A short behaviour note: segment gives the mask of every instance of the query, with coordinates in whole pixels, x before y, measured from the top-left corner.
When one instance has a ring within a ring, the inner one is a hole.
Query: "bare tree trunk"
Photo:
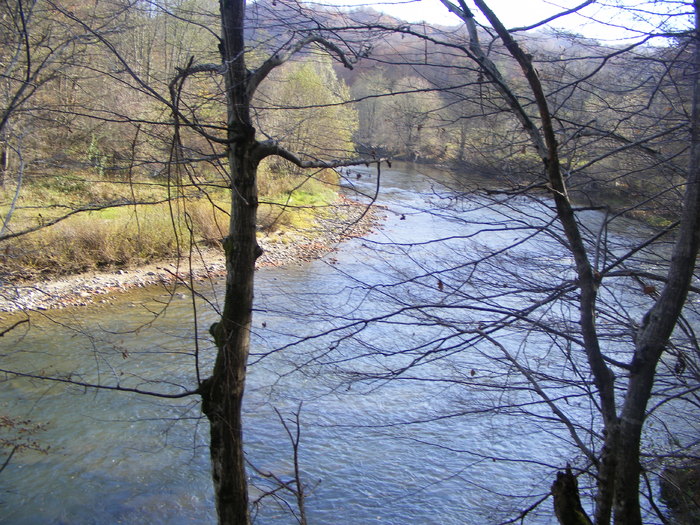
[[[612,514],[612,509],[615,492],[615,485],[617,461],[617,455],[619,448],[619,429],[617,423],[612,423],[608,422],[605,426],[605,438],[601,452],[597,470],[597,489],[595,499],[596,505],[594,519],[595,524],[607,524],[611,522]]]
[[[580,321],[584,345],[593,379],[597,388],[606,432],[604,446],[599,460],[595,523],[603,525],[612,521],[620,525],[641,525],[641,512],[639,500],[641,434],[659,360],[681,313],[692,277],[700,240],[700,74],[700,47],[698,43],[698,14],[700,1],[693,2],[696,12],[694,101],[693,105],[691,155],[681,227],[674,250],[666,284],[658,300],[644,318],[635,343],[635,355],[630,367],[630,378],[619,419],[615,405],[614,376],[605,362],[599,345],[595,317],[598,284],[577,224],[573,209],[569,201],[558,158],[558,147],[548,106],[547,98],[531,60],[483,0],[474,1],[489,21],[514,59],[519,63],[536,102],[539,116],[539,129],[522,110],[513,94],[501,80],[499,73],[480,48],[473,17],[465,3],[460,1],[458,7],[448,2],[443,2],[465,21],[470,31],[470,48],[476,59],[507,101],[525,129],[530,135],[542,159],[559,220],[567,238],[569,249],[575,260],[580,292]],[[558,517],[563,524],[574,523],[581,517],[576,503],[577,491],[569,476],[563,474],[553,486]]]
[[[0,189],[4,188],[6,184],[7,176],[9,169],[9,150],[8,143],[4,139],[4,137],[0,136]]]
[[[614,375],[604,361],[596,329],[595,312],[598,286],[568,194],[560,164],[558,145],[546,95],[532,61],[496,16],[482,0],[475,0],[476,5],[488,19],[512,56],[520,65],[537,105],[540,129],[533,123],[517,103],[514,94],[500,82],[500,77],[489,67],[483,68],[494,81],[506,100],[510,100],[511,106],[531,138],[542,160],[559,221],[565,233],[569,250],[575,261],[580,291],[579,312],[585,352],[600,399],[600,405],[607,434],[605,445],[599,468],[596,523],[608,523],[612,512],[617,450],[619,445],[618,424],[615,402]],[[490,66],[480,49],[475,49],[476,31],[470,16],[472,41],[470,45],[484,65]],[[465,10],[465,14],[472,14]]]
[[[10,149],[8,128],[10,123],[5,119],[5,124],[0,129],[0,189],[4,189],[9,179],[10,161],[10,155],[11,149]]]
[[[314,43],[335,54],[348,69],[353,67],[338,46],[319,36],[310,35],[274,54],[253,72],[246,68],[244,36],[245,0],[219,0],[223,36],[220,43],[222,67],[204,63],[181,71],[181,77],[198,72],[219,72],[225,76],[227,112],[227,148],[231,198],[230,232],[224,242],[227,278],[222,319],[210,328],[218,351],[212,376],[201,383],[202,408],[210,423],[210,451],[217,512],[220,525],[249,525],[248,491],[241,410],[245,386],[247,360],[249,354],[254,288],[255,261],[263,253],[256,240],[256,220],[258,204],[257,171],[260,161],[267,156],[278,155],[303,168],[324,168],[367,163],[366,158],[349,161],[305,161],[272,140],[261,142],[256,139],[256,131],[252,125],[250,100],[259,85],[273,69],[284,63],[306,46]]]
[[[212,376],[204,382],[202,390],[203,410],[210,422],[212,472],[219,523],[223,525],[244,525],[249,523],[248,506],[248,488],[243,445],[243,432],[241,410],[246,374],[246,367],[249,350],[254,284],[255,261],[261,252],[255,237],[255,220],[257,207],[256,176],[256,163],[251,161],[250,145],[247,141],[231,149],[229,157],[233,177],[232,208],[230,234],[225,243],[227,277],[224,308],[220,322],[213,325],[211,329],[218,351],[216,362]]]
[[[614,511],[615,523],[621,525],[637,525],[642,523],[639,501],[640,466],[639,455],[642,428],[655,377],[657,365],[680,316],[694,272],[700,241],[700,2],[696,0],[693,5],[695,10],[693,102],[691,118],[691,149],[680,230],[675,244],[667,277],[667,282],[659,298],[645,316],[637,335],[628,388],[620,420],[620,445],[618,449]]]
[[[256,177],[258,161],[254,156],[256,146],[255,131],[251,124],[247,80],[248,76],[244,58],[244,24],[245,2],[241,0],[220,0],[222,26],[222,58],[225,69],[228,115],[228,158],[231,181],[231,213],[229,234],[224,243],[227,273],[224,307],[221,320],[210,327],[218,352],[212,376],[202,383],[203,410],[210,422],[212,472],[218,517],[220,525],[245,525],[249,524],[248,488],[244,454],[241,409],[244,392],[252,315],[255,262],[261,251],[256,240],[256,216],[258,203]]]

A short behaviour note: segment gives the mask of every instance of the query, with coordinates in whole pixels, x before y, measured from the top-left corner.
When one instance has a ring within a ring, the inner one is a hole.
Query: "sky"
[[[651,26],[641,20],[641,16],[620,16],[619,11],[613,20],[610,16],[611,10],[605,8],[602,4],[615,2],[616,0],[604,0],[586,7],[582,13],[602,19],[608,19],[611,23],[606,26],[594,23],[581,16],[573,15],[558,19],[553,25],[589,37],[604,40],[617,40],[634,35],[625,31],[624,27],[636,28],[641,31],[648,31]],[[419,22],[424,20],[429,23],[443,25],[455,25],[457,20],[439,0],[388,0],[384,2],[370,2],[366,0],[309,0],[315,3],[344,7],[367,6],[413,23]],[[504,23],[508,27],[518,27],[527,26],[560,12],[583,3],[583,0],[488,0],[488,5]],[[641,9],[648,0],[617,0]],[[474,3],[467,1],[471,7]]]
[[[374,2],[366,2],[374,8],[410,22],[419,22],[424,20],[432,23],[449,25],[455,23],[455,16],[449,12],[439,0],[426,0],[414,1],[390,0],[386,3]],[[507,25],[513,25],[508,21],[524,20],[528,19],[534,21],[540,15],[555,12],[542,0],[491,0],[490,7],[506,21]],[[362,0],[350,0],[346,3],[362,4]],[[522,22],[516,22],[517,25],[523,25]],[[332,3],[339,3],[344,0]]]

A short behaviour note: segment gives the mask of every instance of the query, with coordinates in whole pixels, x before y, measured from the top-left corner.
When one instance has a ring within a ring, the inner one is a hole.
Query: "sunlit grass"
[[[173,189],[151,180],[135,184],[102,182],[91,184],[78,184],[79,180],[62,178],[53,186],[47,183],[27,185],[23,190],[12,217],[9,231],[20,231],[41,226],[76,209],[90,206],[106,206],[95,211],[83,211],[53,225],[4,243],[0,256],[5,271],[19,278],[30,278],[38,275],[76,273],[93,269],[132,266],[187,253],[193,243],[208,247],[219,247],[228,230],[229,193],[224,189],[204,186]],[[300,230],[310,232],[319,216],[324,216],[337,196],[332,173],[309,177],[275,173],[262,169],[260,181],[265,191],[260,197],[259,220],[261,235]],[[6,218],[11,198],[11,190],[5,190],[1,200],[0,211]],[[133,202],[149,202],[155,204],[133,204]],[[162,202],[169,196],[174,197],[168,202]]]

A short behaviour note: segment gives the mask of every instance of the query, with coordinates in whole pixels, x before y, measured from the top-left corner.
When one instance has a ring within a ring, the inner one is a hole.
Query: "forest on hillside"
[[[182,430],[192,441],[151,447],[191,453],[175,463],[201,482],[201,450],[208,449],[209,491],[182,506],[226,524],[309,522],[333,515],[341,494],[352,494],[347,523],[366,523],[358,508],[394,521],[393,504],[410,513],[441,507],[440,522],[600,524],[693,523],[697,516],[698,392],[700,365],[697,258],[700,233],[700,4],[687,1],[612,2],[582,1],[528,27],[507,28],[485,0],[440,0],[454,18],[453,26],[407,23],[366,6],[352,9],[288,0],[7,0],[0,2],[0,292],[3,300],[20,306],[0,323],[0,479],[20,479],[62,456],[40,440],[52,428],[33,414],[90,391],[95,397],[75,405],[106,407],[105,422],[168,420],[163,441]],[[127,308],[60,313],[22,306],[29,289],[46,294],[48,278],[89,270],[120,271],[167,258],[177,259],[174,277],[132,316]],[[281,244],[302,242],[298,234],[341,221],[346,208],[363,206],[361,217],[377,202],[387,215],[385,229],[357,241],[346,251],[290,272],[255,272],[263,236]],[[358,443],[341,467],[414,455],[390,467],[391,481],[373,471],[365,489],[362,468],[347,478],[322,470],[324,451],[349,446],[348,434]],[[556,28],[564,17],[627,31],[624,38],[604,41]],[[209,249],[224,259],[224,276],[201,283],[179,270],[210,257]],[[156,399],[169,415],[156,416],[134,399]],[[138,405],[133,414],[121,415],[118,395]],[[304,426],[306,412],[318,423]],[[317,459],[305,466],[306,450]]]
[[[213,1],[163,3],[145,2],[50,5],[30,1],[22,23],[13,1],[3,3],[2,172],[0,179],[8,206],[15,183],[48,186],[68,196],[68,202],[45,202],[46,206],[104,204],[115,198],[107,185],[94,188],[98,195],[78,197],[90,182],[164,181],[173,170],[171,99],[177,95],[195,120],[215,133],[223,127],[222,87],[215,78],[202,78],[176,95],[171,92],[177,74],[193,56],[201,62],[218,63],[217,6]],[[511,112],[468,59],[444,45],[459,46],[465,32],[457,25],[450,28],[427,28],[428,40],[411,34],[415,29],[366,8],[352,11],[348,21],[328,9],[256,2],[247,10],[250,64],[282,45],[289,36],[321,24],[354,27],[373,24],[376,29],[352,30],[358,56],[351,71],[329,56],[313,52],[301,53],[277,71],[253,102],[257,130],[308,156],[342,158],[372,152],[396,159],[453,165],[526,183],[536,178],[540,160]],[[605,186],[598,194],[616,208],[624,207],[624,195],[654,195],[673,175],[674,165],[657,166],[646,158],[661,154],[682,164],[683,140],[666,131],[684,121],[688,92],[687,57],[683,57],[683,43],[674,38],[648,45],[602,44],[575,34],[538,28],[523,34],[523,44],[535,58],[535,67],[550,93],[563,136],[562,157],[572,176],[571,189],[590,193]],[[186,162],[176,163],[183,176],[216,182],[219,169],[205,140],[189,135],[184,127],[180,154]],[[677,213],[677,197],[656,195],[643,209],[661,220]],[[496,41],[489,50],[510,83],[520,74],[506,64],[505,49]],[[270,166],[270,193],[286,192],[281,166]],[[626,140],[658,134],[642,148],[624,148]],[[598,161],[598,157],[615,145],[626,150],[613,159]],[[21,23],[27,25],[30,49],[23,49]],[[621,172],[617,166],[638,163],[638,169]],[[67,11],[60,23],[55,22],[57,7]],[[408,30],[396,33],[389,30],[394,24]]]

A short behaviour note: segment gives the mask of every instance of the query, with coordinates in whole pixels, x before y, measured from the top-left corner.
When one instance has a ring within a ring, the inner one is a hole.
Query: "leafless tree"
[[[456,178],[434,195],[432,215],[446,220],[444,237],[374,244],[378,279],[343,316],[332,303],[303,320],[330,323],[276,351],[321,341],[317,354],[299,354],[300,370],[328,364],[351,381],[361,380],[375,386],[419,383],[441,391],[438,415],[409,412],[401,423],[482,415],[532,421],[543,434],[552,432],[577,451],[551,460],[543,467],[564,472],[554,486],[556,512],[564,524],[571,509],[577,521],[595,498],[595,523],[640,523],[640,494],[653,495],[639,486],[648,462],[642,443],[644,423],[663,419],[667,406],[697,405],[697,346],[688,294],[698,293],[693,281],[698,239],[696,111],[689,111],[688,95],[696,92],[696,29],[662,35],[678,39],[661,52],[634,45],[610,48],[591,45],[586,55],[539,61],[536,48],[524,51],[519,30],[507,30],[483,1],[475,2],[490,24],[480,27],[466,2],[443,2],[464,24],[467,32],[423,33],[424,26],[390,26],[377,19],[325,28],[300,26],[284,44],[271,44],[265,56],[251,55],[245,41],[245,1],[220,0],[220,62],[186,59],[167,83],[156,86],[152,71],[143,74],[110,38],[59,4],[54,8],[110,53],[116,77],[166,110],[168,117],[156,127],[174,124],[175,138],[169,142],[170,167],[174,171],[194,160],[215,164],[230,195],[230,221],[224,241],[227,274],[221,319],[211,327],[217,357],[209,378],[194,349],[194,386],[179,386],[167,392],[54,377],[59,382],[173,398],[199,396],[210,425],[211,460],[220,522],[246,524],[250,520],[241,410],[249,358],[252,326],[255,260],[262,254],[256,238],[259,165],[275,155],[304,169],[349,166],[358,159],[319,159],[294,152],[255,129],[253,97],[275,69],[310,49],[329,54],[347,68],[367,52],[350,44],[362,38],[333,39],[340,34],[392,33],[429,42],[429,51],[403,65],[422,76],[420,86],[407,86],[406,93],[450,91],[442,107],[429,110],[443,117],[460,102],[487,118],[497,114],[504,136],[515,137],[505,158],[525,157],[512,187],[500,182],[481,191],[465,192]],[[660,231],[643,231],[628,242],[618,232],[625,220],[620,210],[599,204],[590,188],[602,179],[610,188],[658,170],[664,174],[651,192],[624,203],[629,213],[685,191],[684,214]],[[214,123],[198,116],[205,105],[187,89],[191,85],[217,89],[227,109],[226,117]],[[646,83],[619,76],[620,90],[601,87],[629,66],[642,63],[659,76]],[[303,483],[296,463],[294,484],[280,480],[295,498],[303,521]],[[676,454],[689,453],[696,438],[675,433]],[[523,519],[549,495],[545,489],[517,518]],[[381,309],[366,313],[363,300],[378,296]],[[295,429],[286,427],[298,459],[299,421]],[[430,72],[441,68],[443,77],[426,88]],[[430,64],[444,50],[451,66]],[[499,461],[498,454],[479,451],[481,461]],[[309,21],[305,11],[298,6],[294,16]],[[196,185],[197,177],[186,172],[182,179]],[[430,131],[450,145],[438,128]],[[443,72],[451,68],[467,78]],[[621,168],[609,171],[620,158]]]
[[[199,354],[195,352],[194,388],[184,388],[176,393],[83,381],[73,378],[43,377],[47,380],[108,390],[136,392],[156,397],[177,398],[201,395],[203,411],[210,423],[210,446],[216,506],[220,523],[242,525],[250,521],[246,464],[243,443],[241,410],[250,342],[255,264],[262,251],[257,241],[258,184],[257,175],[259,164],[268,157],[277,156],[303,169],[334,168],[372,161],[378,163],[382,159],[336,158],[325,160],[308,158],[287,149],[272,137],[259,138],[253,125],[253,96],[274,70],[309,49],[328,53],[349,69],[361,51],[335,43],[321,33],[294,34],[252,69],[247,64],[249,48],[246,43],[246,2],[242,0],[223,0],[219,3],[221,30],[219,42],[220,63],[197,63],[193,57],[174,72],[167,86],[160,85],[141,74],[142,64],[134,63],[109,32],[99,30],[102,20],[93,21],[60,2],[48,2],[55,13],[77,28],[104,53],[120,81],[168,110],[174,130],[168,165],[175,175],[195,161],[214,163],[225,175],[223,179],[230,193],[230,220],[227,233],[222,241],[226,259],[226,284],[220,320],[210,330],[218,350],[211,377],[204,378],[204,371],[200,370]],[[197,104],[186,98],[188,84],[204,78],[214,90],[219,86],[226,113],[221,123],[214,124],[199,116]],[[74,210],[50,221],[54,224],[76,213],[97,208],[89,206]],[[299,481],[296,490],[300,512],[303,517],[303,490]],[[17,370],[3,370],[10,375],[37,378],[41,375],[23,373]],[[4,240],[27,234],[29,230],[4,234]],[[298,447],[298,438],[291,435],[294,448]],[[125,118],[128,124],[147,123]],[[20,89],[28,89],[29,82],[21,84]],[[198,149],[197,138],[206,145]],[[40,224],[31,229],[44,228],[49,224]],[[197,183],[190,174],[190,183]]]
[[[552,485],[556,512],[562,523],[642,523],[641,494],[650,499],[647,507],[659,511],[644,482],[650,465],[644,443],[644,424],[662,417],[664,405],[694,407],[697,403],[697,339],[693,330],[695,280],[699,215],[697,159],[698,29],[696,3],[684,3],[676,12],[695,19],[692,28],[646,32],[631,43],[606,48],[592,44],[584,69],[575,67],[580,58],[557,58],[566,71],[552,76],[546,58],[538,62],[536,46],[524,49],[520,33],[526,28],[506,29],[485,1],[477,0],[473,9],[465,2],[443,2],[465,25],[467,36],[441,39],[410,26],[394,27],[401,34],[427,39],[474,63],[499,103],[490,106],[509,113],[529,142],[527,149],[539,163],[538,173],[524,175],[520,185],[465,196],[435,213],[454,212],[453,222],[465,225],[447,237],[394,247],[417,265],[393,283],[372,287],[372,293],[381,293],[393,306],[365,320],[354,316],[338,324],[336,341],[329,346],[340,353],[330,360],[346,373],[373,381],[396,380],[438,382],[477,391],[525,392],[492,409],[559,424],[580,454],[576,472],[590,473],[593,483],[584,490],[596,503],[590,519],[582,508],[573,470],[565,470]],[[682,209],[663,229],[624,244],[615,233],[627,215],[669,195],[684,195]],[[611,166],[611,158],[620,162],[602,187],[611,192],[640,173],[668,173],[663,182],[638,195],[629,191],[616,210],[585,186],[595,172]],[[358,358],[372,355],[383,358],[374,373],[350,371],[346,361],[352,358],[347,341],[367,348]],[[393,325],[421,326],[423,331],[401,342],[380,340],[370,326],[389,328]],[[637,64],[645,64],[649,83],[632,81],[622,73],[623,58],[634,72]],[[580,105],[592,92],[611,112],[600,110],[598,119]],[[678,457],[691,456],[695,438],[676,434]],[[677,114],[658,115],[658,102],[670,96],[683,109]],[[665,53],[641,45],[656,38],[675,38]],[[425,247],[442,244],[453,254],[431,260]],[[468,219],[463,213],[488,209],[488,219]],[[496,250],[487,246],[488,235],[500,235]],[[549,20],[580,11],[592,3],[584,3]],[[475,18],[476,8],[489,23],[482,27]],[[644,101],[638,105],[629,104],[637,95]],[[434,377],[434,366],[446,375]],[[530,244],[539,239],[547,249]],[[559,468],[573,458],[563,457]]]

